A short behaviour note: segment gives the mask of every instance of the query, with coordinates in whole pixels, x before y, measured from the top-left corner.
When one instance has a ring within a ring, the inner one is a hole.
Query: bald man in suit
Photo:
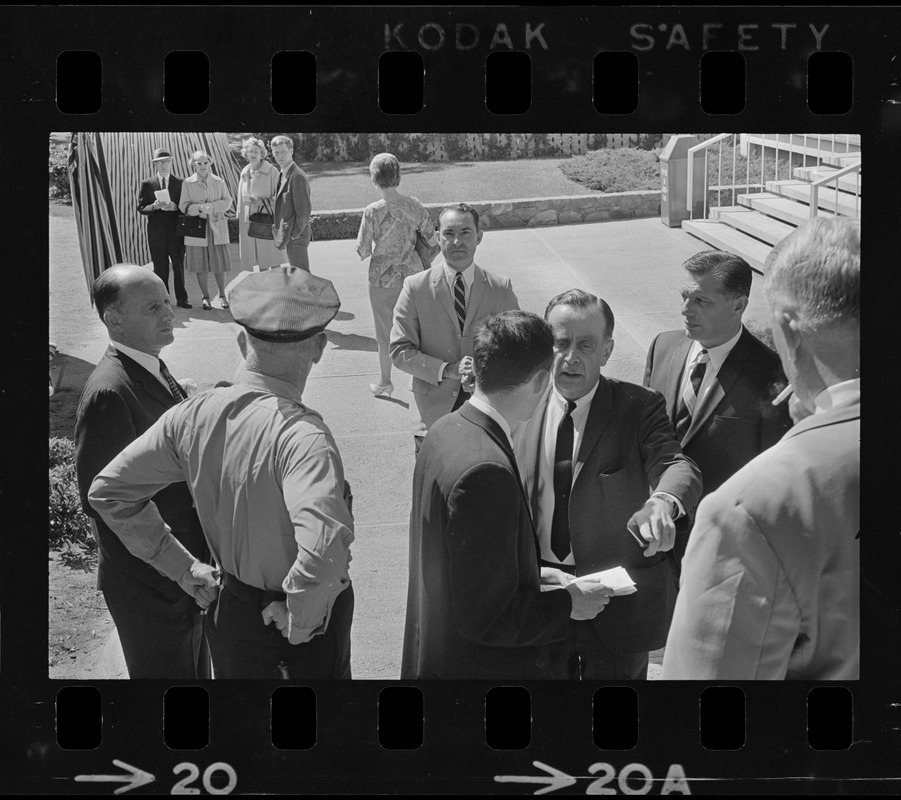
[[[110,336],[110,346],[86,383],[77,410],[75,432],[77,478],[84,512],[90,517],[99,548],[98,585],[115,622],[130,678],[194,679],[210,677],[210,661],[200,606],[176,583],[128,552],[114,531],[105,524],[88,501],[87,494],[95,477],[116,455],[187,395],[159,358],[160,351],[173,341],[173,313],[165,285],[153,272],[134,265],[117,265],[103,272],[93,285],[94,304]],[[187,484],[181,482],[161,490],[153,499],[174,536],[201,559],[209,558],[204,536]]]

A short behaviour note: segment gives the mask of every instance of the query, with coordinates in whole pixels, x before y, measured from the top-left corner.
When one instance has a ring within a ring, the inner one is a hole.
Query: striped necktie
[[[170,392],[178,402],[187,398],[187,395],[170,373],[162,359],[158,359],[159,361],[160,373],[168,385]]]
[[[689,380],[681,396],[681,401],[675,423],[675,430],[678,439],[682,439],[690,426],[698,399],[699,392],[709,360],[708,350],[702,349],[698,355],[692,367]]]
[[[457,272],[454,282],[454,304],[460,327],[461,334],[463,333],[466,315],[465,290],[465,286],[463,277],[461,273]]]

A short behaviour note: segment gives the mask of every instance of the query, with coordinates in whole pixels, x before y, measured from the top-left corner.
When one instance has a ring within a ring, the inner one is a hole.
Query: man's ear
[[[113,305],[104,310],[103,318],[103,322],[110,331],[118,331],[121,326],[121,314]]]
[[[788,351],[792,354],[797,353],[802,341],[801,325],[797,313],[790,309],[786,309],[775,315],[775,321],[779,328]]]
[[[314,338],[314,346],[312,362],[314,364],[319,362],[323,354],[328,341],[326,333],[324,332],[317,333]]]
[[[614,349],[615,341],[613,338],[609,338],[603,345],[604,354],[603,359],[600,363],[600,366],[605,366],[611,355]]]
[[[483,230],[480,228],[477,234],[477,244],[480,244],[483,234]]]
[[[743,295],[739,295],[736,299],[734,305],[734,309],[737,314],[741,316],[747,308],[749,303],[749,298]]]
[[[550,378],[550,372],[545,369],[540,369],[535,375],[532,380],[532,390],[534,394],[542,394],[547,388]]]
[[[237,343],[242,356],[246,361],[247,355],[247,333],[243,328],[239,330],[237,337]]]

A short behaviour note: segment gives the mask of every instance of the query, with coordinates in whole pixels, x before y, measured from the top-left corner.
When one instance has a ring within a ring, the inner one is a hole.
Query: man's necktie
[[[454,304],[460,327],[461,334],[463,333],[466,315],[465,292],[464,280],[461,273],[457,272],[454,283]]]
[[[569,400],[566,405],[564,415],[558,426],[554,462],[554,493],[555,499],[551,532],[551,549],[561,564],[570,553],[571,547],[568,515],[569,501],[572,485],[572,467],[574,440],[574,427],[571,415],[576,406],[575,401]]]
[[[171,375],[162,359],[158,359],[160,367],[160,373],[166,382],[173,397],[178,401],[186,399],[187,395]]]
[[[693,365],[690,375],[690,379],[681,396],[681,400],[676,418],[675,427],[677,438],[681,441],[690,426],[697,402],[699,392],[706,370],[709,357],[707,350],[702,349]]]
[[[163,177],[161,183],[161,189],[164,190],[166,189],[166,177]]]

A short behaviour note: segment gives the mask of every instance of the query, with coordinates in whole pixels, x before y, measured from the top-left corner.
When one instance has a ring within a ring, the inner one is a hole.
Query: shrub
[[[744,324],[748,331],[771,350],[776,350],[774,339],[770,326],[764,323],[760,325],[752,320],[745,320]]]
[[[642,190],[654,190],[660,188],[660,179],[657,152],[630,148],[619,148],[592,151],[583,155],[577,155],[561,162],[560,168],[567,178],[594,190],[607,193]]]
[[[82,510],[75,470],[75,452],[74,443],[66,438],[51,438],[49,442],[50,458],[49,481],[49,545],[51,550],[71,549],[75,547],[90,552],[96,549],[96,544],[89,520]]]
[[[58,143],[51,143],[49,149],[49,196],[67,204],[72,204],[68,172],[68,146]]]

